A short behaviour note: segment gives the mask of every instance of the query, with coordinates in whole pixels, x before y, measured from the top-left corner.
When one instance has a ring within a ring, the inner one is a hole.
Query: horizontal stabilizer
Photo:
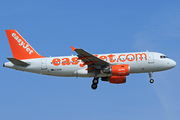
[[[14,58],[6,58],[15,65],[24,66],[24,67],[30,65],[27,63]]]

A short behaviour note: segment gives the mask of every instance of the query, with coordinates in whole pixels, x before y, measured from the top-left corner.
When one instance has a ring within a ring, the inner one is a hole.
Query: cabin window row
[[[54,62],[54,64],[65,63],[77,63],[77,61],[63,61],[65,62]],[[120,58],[120,60],[127,60],[127,58]],[[128,58],[128,60],[132,60],[133,58]],[[142,59],[146,59],[146,57],[142,57]],[[139,58],[136,58],[137,59],[141,59],[141,57],[137,57]],[[117,59],[113,59],[115,60],[119,60],[118,57]],[[103,59],[106,60],[107,62],[107,59]],[[112,59],[109,60],[112,61]],[[78,61],[78,62],[82,62],[80,61]],[[52,62],[51,63],[52,65]],[[134,58],[134,59],[135,59],[135,58]]]

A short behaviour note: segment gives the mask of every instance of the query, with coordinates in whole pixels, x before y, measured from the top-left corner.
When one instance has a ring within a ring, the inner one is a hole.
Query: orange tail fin
[[[15,30],[5,30],[7,35],[8,40],[10,45],[13,56],[15,58],[19,60],[27,59],[40,58],[44,58],[44,57],[38,54],[22,36]]]

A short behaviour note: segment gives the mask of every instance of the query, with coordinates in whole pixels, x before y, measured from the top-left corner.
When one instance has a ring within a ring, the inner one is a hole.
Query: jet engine
[[[123,64],[121,65],[113,65],[103,70],[103,72],[108,74],[112,74],[112,76],[125,76],[129,75],[130,67],[128,64]]]
[[[119,84],[126,83],[126,76],[112,76],[108,77],[102,77],[102,81],[109,81],[110,83]]]

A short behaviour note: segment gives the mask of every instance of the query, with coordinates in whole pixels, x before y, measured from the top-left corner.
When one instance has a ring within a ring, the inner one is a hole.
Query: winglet
[[[72,50],[73,52],[76,48],[71,46],[69,46],[73,49]]]

